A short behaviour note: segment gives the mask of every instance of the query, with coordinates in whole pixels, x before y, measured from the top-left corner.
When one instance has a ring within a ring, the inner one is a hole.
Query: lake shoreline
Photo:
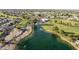
[[[75,45],[73,45],[75,44],[69,41],[65,39],[67,38],[64,37],[60,34],[54,31],[50,32],[51,31],[47,31],[54,34],[55,35],[56,35],[67,44],[68,42],[68,45],[73,47],[75,50],[79,50],[79,48]],[[68,39],[69,39],[69,38],[68,37]]]
[[[49,31],[44,30],[45,32],[50,32],[50,33],[55,35],[58,37],[66,44],[69,45],[70,47],[72,47],[72,50],[79,50],[79,48],[75,46],[74,44],[71,42],[70,41],[66,40],[66,38],[64,37],[62,35],[54,31],[51,32]],[[24,38],[28,36],[32,33],[32,31],[26,36]],[[16,47],[15,50],[17,50]],[[21,40],[16,45],[21,41]],[[22,39],[24,39],[22,38]],[[33,35],[33,34],[32,34]],[[67,43],[68,43],[68,44]],[[17,47],[17,46],[16,46]]]
[[[45,30],[42,31],[53,34],[59,38],[63,41],[65,40],[62,40],[62,39],[58,34],[54,32],[50,32]],[[65,42],[65,43],[71,47],[73,47],[74,48],[73,51],[75,48],[67,42]],[[26,39],[27,41],[27,36]],[[22,40],[21,43],[23,42]],[[43,27],[42,29],[44,29]],[[32,34],[33,36],[33,33]],[[67,44],[67,43],[68,43],[69,44]]]
[[[21,35],[25,37],[21,38],[20,39],[17,43],[14,49],[15,50],[17,50],[17,44],[23,39],[28,36],[32,33],[32,29],[31,26],[27,34],[26,32],[25,32]],[[23,35],[24,34],[26,35]],[[21,37],[21,36],[20,35],[20,37]]]
[[[29,26],[29,30],[24,32],[24,33],[19,36],[13,39],[17,40],[16,41],[12,46],[11,43],[8,47],[8,44],[1,48],[1,50],[8,50],[6,49],[11,50],[18,50],[16,48],[18,43],[24,38],[28,36],[32,33],[32,28],[33,27]],[[27,27],[26,28],[27,30]],[[13,40],[12,39],[12,41],[13,41]],[[10,45],[11,45],[11,46],[10,47]]]

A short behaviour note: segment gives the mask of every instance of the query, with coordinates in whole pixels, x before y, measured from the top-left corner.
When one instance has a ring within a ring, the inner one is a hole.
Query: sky
[[[79,9],[78,5],[79,7],[79,0],[0,0],[0,9],[9,9],[7,8],[14,9]]]

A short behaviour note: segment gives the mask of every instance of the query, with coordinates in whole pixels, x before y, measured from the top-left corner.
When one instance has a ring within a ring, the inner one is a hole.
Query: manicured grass
[[[23,21],[22,19],[20,23],[16,25],[16,27],[21,28],[23,28],[27,26],[29,20],[25,19],[23,19]]]
[[[1,32],[0,30],[0,37],[3,33],[2,30]]]
[[[72,23],[74,25],[74,23],[78,23],[79,25],[79,22],[71,21],[64,20],[60,19],[55,19],[51,20],[45,24],[53,24],[53,25],[58,27],[60,30],[64,30],[66,32],[70,32],[74,33],[79,34],[79,27],[77,26],[72,27],[74,26],[67,26],[62,24],[55,23],[54,21],[57,20],[57,22],[61,21],[61,20],[66,23],[69,22],[67,23]],[[44,29],[52,31],[52,26],[43,26]]]
[[[12,18],[18,18],[16,16],[7,15],[3,13],[0,12],[0,16],[4,16],[6,18],[8,16],[8,18],[14,19]]]

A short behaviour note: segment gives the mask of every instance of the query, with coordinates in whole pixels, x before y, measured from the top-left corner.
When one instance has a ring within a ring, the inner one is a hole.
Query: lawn
[[[2,30],[1,32],[0,30],[0,37],[3,33]]]
[[[9,17],[8,18],[12,19],[17,18],[16,16],[7,15],[5,14],[0,12],[0,17],[2,17],[2,16],[6,18],[7,18],[7,16]]]
[[[25,19],[22,19],[20,23],[16,25],[17,26],[15,27],[22,28],[26,27],[29,21],[30,20]]]
[[[70,32],[74,33],[79,34],[79,27],[77,26],[78,27],[74,26],[75,27],[71,26],[66,26],[62,24],[55,23],[54,20],[60,21],[61,20],[66,23],[68,22],[69,23],[73,23],[71,24],[78,23],[79,25],[79,22],[71,21],[64,20],[60,19],[55,19],[51,20],[45,24],[53,24],[53,25],[58,27],[60,30],[64,30],[66,32]],[[52,26],[43,26],[45,25],[41,26],[46,30],[52,31]]]

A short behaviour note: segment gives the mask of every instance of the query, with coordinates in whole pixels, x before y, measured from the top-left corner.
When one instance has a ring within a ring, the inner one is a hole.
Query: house
[[[43,23],[48,21],[48,19],[46,18],[42,18],[39,20]]]
[[[0,18],[0,23],[5,23],[9,22],[9,19],[6,19]]]
[[[74,20],[79,21],[79,19],[77,15],[73,14],[71,18],[70,16],[67,20]]]
[[[13,39],[15,39],[13,38],[19,36],[22,32],[22,31],[16,28],[14,28],[10,33],[10,34],[5,37],[5,41],[7,42]]]

